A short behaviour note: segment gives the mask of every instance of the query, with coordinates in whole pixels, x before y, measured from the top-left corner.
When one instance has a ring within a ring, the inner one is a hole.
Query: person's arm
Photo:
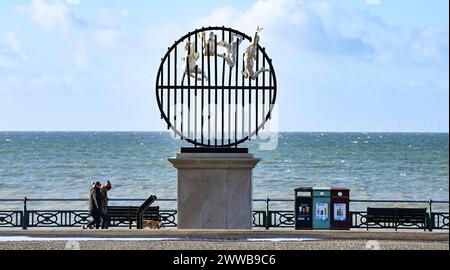
[[[97,201],[95,188],[91,193],[91,196],[97,208],[98,209],[99,209],[99,205]]]
[[[262,31],[264,29],[258,26],[253,38],[252,43],[252,47],[255,49],[257,46],[258,45],[256,40],[257,40],[258,33]]]

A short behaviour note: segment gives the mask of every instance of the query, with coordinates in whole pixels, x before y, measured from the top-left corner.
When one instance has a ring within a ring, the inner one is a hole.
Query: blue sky
[[[404,0],[354,0],[312,1],[280,0],[245,1],[169,1],[67,0],[32,0],[23,1],[1,0],[0,6],[0,130],[75,130],[151,131],[164,129],[154,98],[154,81],[159,62],[169,45],[185,33],[197,27],[211,25],[227,25],[251,34],[258,25],[262,26],[261,43],[272,57],[278,79],[279,129],[285,131],[331,131],[448,132],[449,94],[449,0],[418,1]]]

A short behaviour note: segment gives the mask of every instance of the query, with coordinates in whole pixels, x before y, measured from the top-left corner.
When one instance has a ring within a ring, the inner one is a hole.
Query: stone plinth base
[[[178,171],[178,192],[177,196],[178,212],[177,217],[179,229],[252,229],[252,170],[260,160],[247,153],[178,153],[176,157],[168,159]]]

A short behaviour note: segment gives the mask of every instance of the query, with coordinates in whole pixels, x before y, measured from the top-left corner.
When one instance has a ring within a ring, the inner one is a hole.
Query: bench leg
[[[142,214],[138,214],[137,217],[137,223],[136,221],[137,225],[137,229],[142,229],[143,225],[142,224],[143,222],[142,221],[143,217],[142,219]]]

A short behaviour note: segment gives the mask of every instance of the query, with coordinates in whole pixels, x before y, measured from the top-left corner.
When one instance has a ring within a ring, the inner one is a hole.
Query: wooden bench
[[[396,232],[400,225],[407,226],[416,226],[418,228],[426,230],[428,227],[428,216],[426,208],[376,208],[368,207],[367,210],[366,220],[367,230],[371,224],[378,225],[383,228],[395,228]]]
[[[133,222],[135,222],[139,225],[141,221],[139,219],[138,213],[139,207],[135,206],[109,206],[107,214],[109,223],[113,222],[122,223],[129,222],[129,227],[131,230]],[[152,207],[148,207],[142,214],[142,220],[159,220],[160,216],[159,210],[159,206],[154,206]]]
[[[143,228],[143,220],[154,220],[159,221],[160,219],[159,206],[149,206],[158,198],[152,194],[141,206],[108,206],[108,211],[107,213],[109,225],[113,221],[120,223],[129,222],[129,227],[131,230],[133,222],[136,222],[138,230]]]

